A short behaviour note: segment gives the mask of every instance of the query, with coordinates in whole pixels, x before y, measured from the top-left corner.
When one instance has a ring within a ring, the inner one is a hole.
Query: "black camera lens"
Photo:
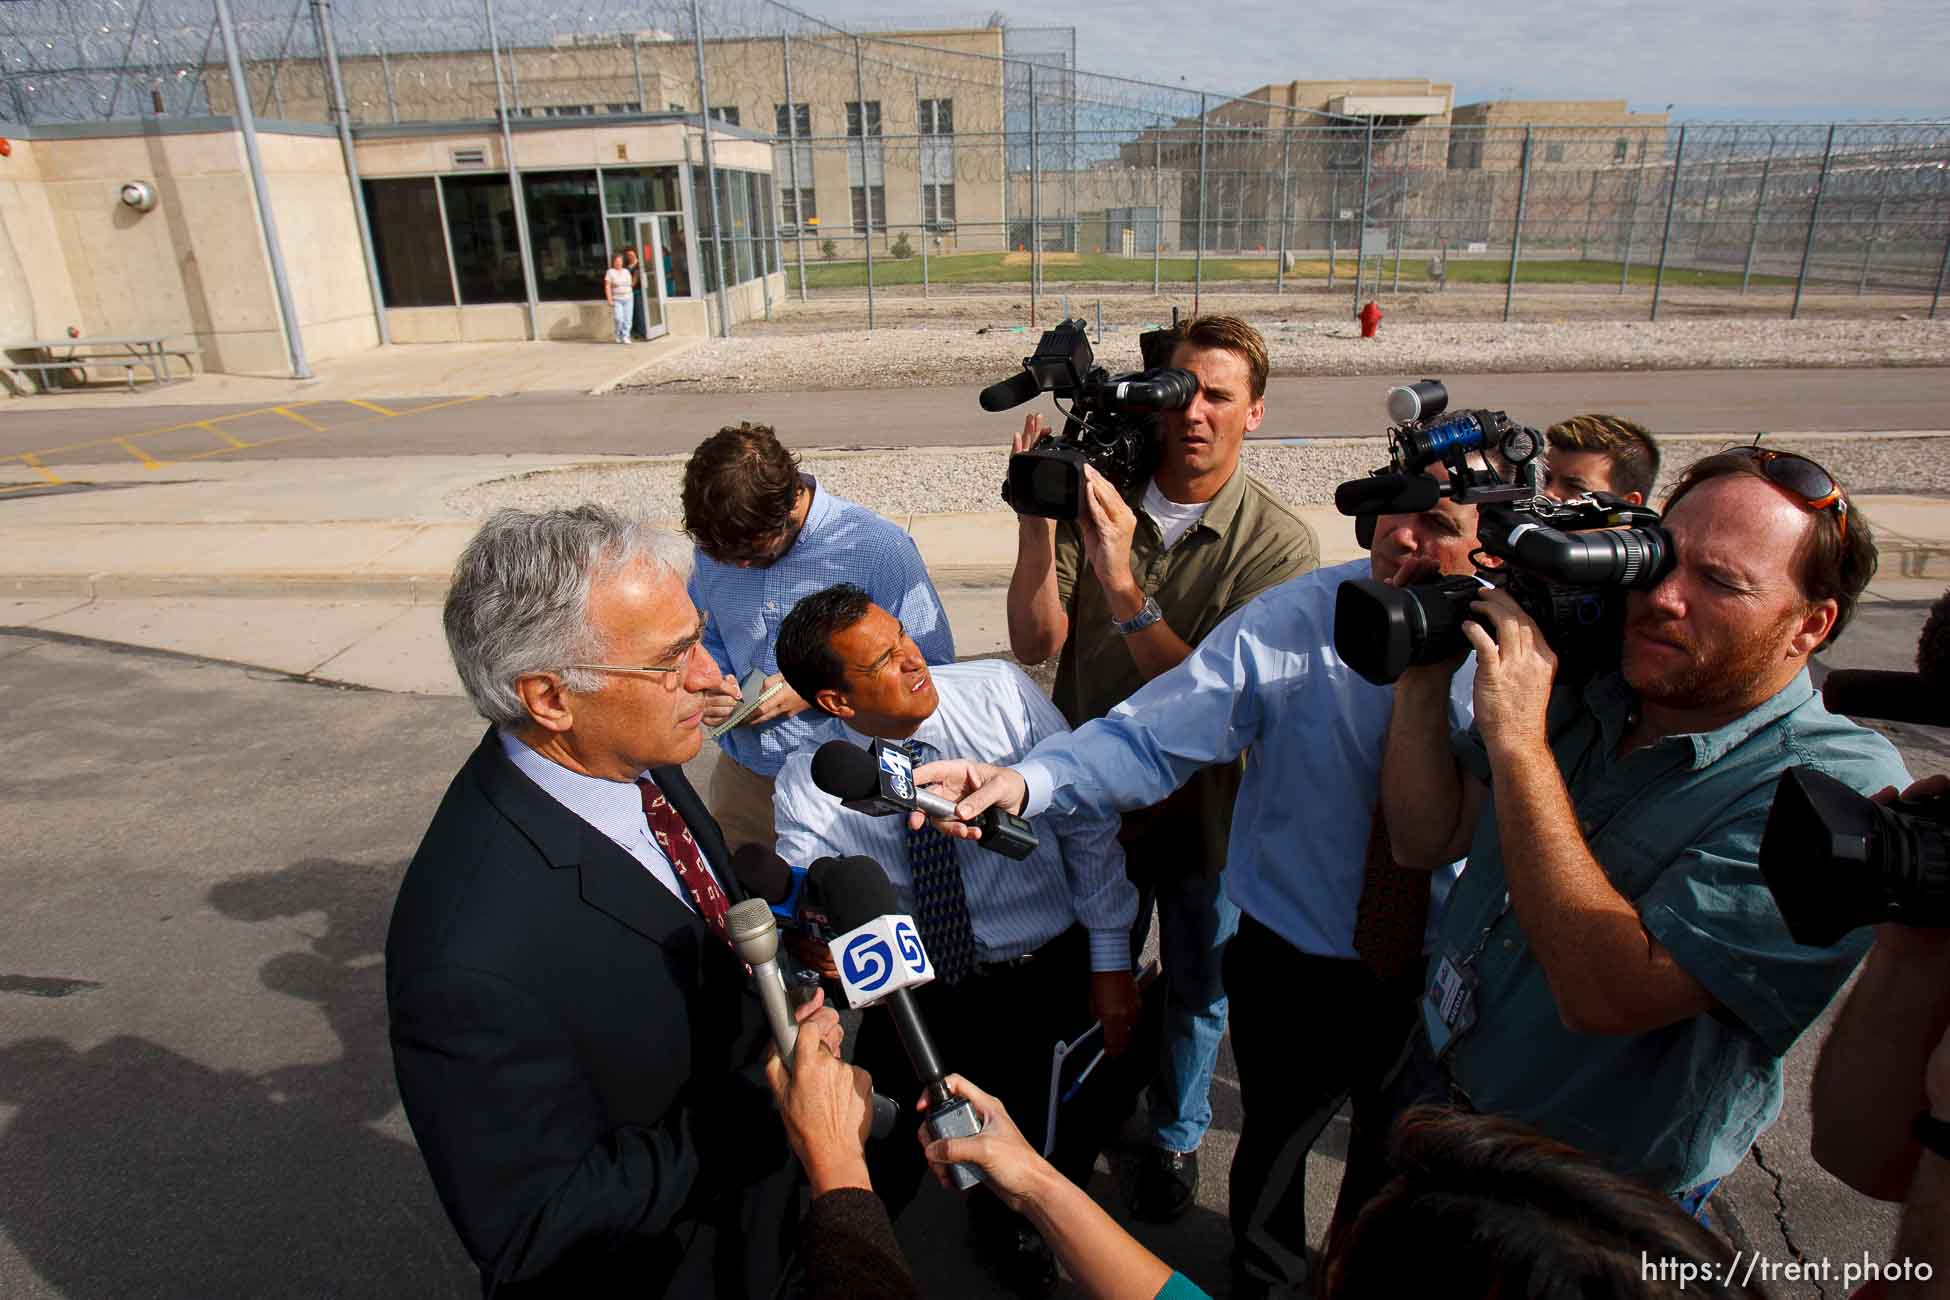
[[[1337,591],[1334,630],[1335,650],[1344,663],[1366,680],[1377,685],[1392,685],[1409,666],[1442,661],[1462,649],[1466,643],[1460,627],[1480,586],[1473,578],[1453,578],[1403,587],[1367,579],[1344,580]]]
[[[1829,947],[1855,928],[1887,921],[1934,927],[1950,926],[1950,834],[1945,824],[1950,802],[1940,800],[1922,804],[1878,805],[1832,777],[1806,766],[1786,770],[1778,783],[1760,848],[1759,866],[1795,942],[1814,947]]]

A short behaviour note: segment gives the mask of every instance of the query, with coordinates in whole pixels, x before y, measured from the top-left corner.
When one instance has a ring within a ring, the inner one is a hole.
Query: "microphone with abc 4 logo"
[[[867,750],[840,738],[824,742],[814,754],[810,774],[817,788],[841,800],[843,807],[875,816],[903,815],[917,809],[932,819],[957,820],[954,803],[914,784],[912,763],[901,749],[876,739]],[[981,830],[978,846],[1019,861],[1037,849],[1039,840],[1029,821],[993,806],[970,823]]]
[[[926,1125],[930,1137],[938,1139],[975,1136],[982,1128],[975,1109],[944,1085],[945,1070],[908,990],[931,982],[935,975],[910,917],[899,914],[895,890],[882,869],[868,857],[819,858],[808,868],[808,885],[817,887],[837,932],[830,945],[850,1008],[886,1005],[907,1055],[930,1100]],[[955,1188],[965,1190],[984,1180],[979,1168],[959,1163],[949,1169]]]

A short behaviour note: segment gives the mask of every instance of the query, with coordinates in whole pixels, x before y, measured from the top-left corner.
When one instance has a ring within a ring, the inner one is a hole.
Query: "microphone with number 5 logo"
[[[836,935],[829,945],[850,1007],[859,1008],[882,1003],[887,1007],[911,1064],[929,1097],[927,1129],[933,1138],[972,1137],[982,1129],[978,1115],[968,1103],[948,1090],[944,1082],[945,1070],[908,990],[932,981],[934,974],[911,918],[900,914],[894,888],[882,869],[869,858],[856,856],[818,859],[808,868],[808,887],[816,886],[824,900]],[[957,1164],[950,1169],[951,1181],[962,1191],[983,1180],[978,1167]]]

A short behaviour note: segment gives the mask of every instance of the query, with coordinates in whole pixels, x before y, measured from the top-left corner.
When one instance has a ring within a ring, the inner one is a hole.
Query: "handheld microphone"
[[[751,896],[765,900],[780,925],[812,933],[816,938],[823,938],[823,917],[810,917],[803,910],[806,869],[789,867],[777,854],[756,844],[742,845],[731,854],[731,868],[738,881]]]
[[[851,1007],[886,1004],[911,1065],[930,1098],[926,1129],[936,1139],[973,1136],[982,1131],[979,1117],[965,1099],[953,1095],[943,1081],[946,1072],[907,989],[932,979],[934,974],[909,918],[898,914],[895,890],[882,869],[868,857],[821,858],[809,867],[809,880],[816,883],[827,902],[835,926],[845,931],[834,940],[835,957]],[[984,1179],[979,1167],[959,1163],[950,1167],[950,1180],[963,1191]]]
[[[931,818],[958,821],[954,803],[915,785],[911,760],[901,749],[877,739],[865,750],[841,738],[822,743],[812,759],[811,772],[814,783],[824,792],[840,799],[845,807],[875,816],[896,815],[918,810]],[[1028,821],[998,807],[990,807],[971,823],[982,831],[979,846],[1018,861],[1036,849],[1040,841]]]
[[[761,896],[749,898],[729,907],[726,918],[727,932],[739,957],[750,967],[780,1058],[789,1065],[797,1046],[798,1028],[791,1009],[783,977],[777,964],[778,940],[777,924],[768,901]],[[898,1110],[892,1100],[876,1092],[872,1097],[871,1135],[880,1138],[892,1133]]]
[[[1036,397],[1042,390],[1036,378],[1025,370],[1008,379],[986,386],[977,397],[982,409],[989,412],[1000,412],[1020,405]]]

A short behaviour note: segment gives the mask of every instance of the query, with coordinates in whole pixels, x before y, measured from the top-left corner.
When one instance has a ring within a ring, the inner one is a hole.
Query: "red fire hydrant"
[[[1369,301],[1356,316],[1361,325],[1362,338],[1371,339],[1377,336],[1378,326],[1383,316],[1383,312],[1373,301]]]

